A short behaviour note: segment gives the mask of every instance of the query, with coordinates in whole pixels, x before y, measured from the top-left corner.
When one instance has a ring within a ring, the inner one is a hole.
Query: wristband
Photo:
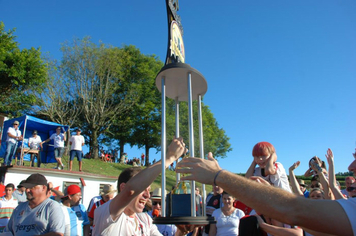
[[[222,169],[220,170],[216,173],[216,174],[214,178],[213,184],[215,185],[213,186],[219,186],[216,184],[216,180],[221,171],[223,171],[223,169]]]

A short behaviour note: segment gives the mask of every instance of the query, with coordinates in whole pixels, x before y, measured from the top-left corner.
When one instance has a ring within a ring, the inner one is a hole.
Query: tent
[[[64,132],[69,130],[69,126],[56,123],[40,119],[32,116],[25,115],[20,117],[12,119],[5,121],[2,130],[0,157],[4,157],[6,151],[6,147],[7,131],[10,126],[11,128],[15,120],[19,121],[19,128],[22,133],[23,138],[24,138],[23,142],[18,142],[18,147],[24,148],[28,147],[28,140],[32,135],[33,130],[37,130],[38,134],[43,141],[49,138],[55,131],[57,127],[63,127]],[[54,157],[54,153],[53,140],[50,141],[50,142],[43,145],[43,149],[41,152],[41,163],[52,163],[56,162]],[[30,154],[24,156],[24,160],[30,161]]]

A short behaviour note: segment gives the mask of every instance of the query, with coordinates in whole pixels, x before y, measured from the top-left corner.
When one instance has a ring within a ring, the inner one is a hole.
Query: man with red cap
[[[26,195],[28,201],[21,204],[14,210],[7,226],[6,231],[11,233],[16,236],[50,235],[59,236],[63,236],[64,230],[64,224],[63,220],[64,216],[59,203],[48,198],[47,194],[49,190],[47,180],[43,175],[37,173],[29,176],[21,185],[26,188]]]
[[[81,188],[77,185],[70,185],[65,189],[64,194],[62,198],[62,205],[63,203],[62,209],[65,216],[65,235],[73,235],[82,236],[82,235],[89,236],[90,224],[86,210],[84,205],[80,204],[82,197]]]

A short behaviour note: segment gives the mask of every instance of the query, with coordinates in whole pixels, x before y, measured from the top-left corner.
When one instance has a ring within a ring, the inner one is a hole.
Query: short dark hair
[[[14,184],[10,183],[6,185],[5,188],[5,189],[8,188],[12,188],[13,191],[15,188]]]
[[[117,189],[119,193],[120,191],[120,187],[121,183],[126,183],[134,176],[142,170],[141,167],[129,167],[131,168],[126,168],[126,169],[122,171],[118,178]]]

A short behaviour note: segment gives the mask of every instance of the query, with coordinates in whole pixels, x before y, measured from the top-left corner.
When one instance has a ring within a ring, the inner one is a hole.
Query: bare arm
[[[325,177],[323,168],[321,168],[321,164],[319,161],[319,159],[318,159],[314,162],[312,162],[312,167],[317,173],[319,177],[320,181],[320,182],[323,188],[325,198],[328,199],[334,200],[334,197],[331,192],[329,188],[329,183],[326,177]]]
[[[217,232],[217,229],[216,224],[210,224],[209,236],[216,236]]]
[[[299,196],[304,196],[303,192],[300,190],[299,183],[298,183],[294,173],[294,169],[295,169],[300,165],[300,161],[296,161],[289,169],[289,176],[290,184],[294,193]]]
[[[337,199],[346,199],[337,186],[336,181],[334,167],[334,158],[332,150],[330,148],[327,150],[327,154],[325,155],[327,159],[329,167],[329,182],[330,188],[336,200]]]
[[[246,178],[249,178],[253,176],[256,165],[257,165],[255,161],[253,160],[250,166],[245,175]]]
[[[303,236],[303,230],[299,228],[286,228],[268,224],[262,220],[262,219],[259,215],[255,215],[258,221],[259,226],[263,229],[262,230],[266,232],[275,236]]]
[[[84,225],[83,228],[83,236],[89,236],[90,230],[90,224],[86,225]]]
[[[314,230],[327,233],[332,233],[342,235],[353,235],[352,228],[349,220],[341,205],[337,201],[323,200],[317,201],[299,197],[292,194],[284,190],[270,186],[262,185],[225,170],[220,172],[216,179],[216,184],[220,186],[229,193],[257,211],[263,214],[267,214],[272,218],[288,224],[302,226]],[[188,169],[177,168],[176,172],[190,174],[181,178],[183,180],[195,180],[202,183],[208,184],[212,184],[217,173],[221,169],[216,161],[211,159],[207,160],[199,158],[184,158],[178,165],[178,167],[188,167]]]
[[[124,185],[122,191],[111,200],[110,205],[110,215],[114,221],[119,217],[125,208],[131,201],[134,198],[148,187],[158,176],[161,172],[161,162],[156,162],[156,163],[139,172],[138,174],[133,177],[126,183],[121,183]],[[180,157],[183,153],[185,149],[185,145],[182,138],[178,138],[173,140],[169,146],[166,158],[166,163],[165,168],[169,167],[169,165]]]

